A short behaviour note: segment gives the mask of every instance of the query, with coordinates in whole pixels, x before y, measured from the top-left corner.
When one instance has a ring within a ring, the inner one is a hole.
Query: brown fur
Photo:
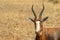
[[[60,39],[60,35],[57,34],[60,33],[59,29],[60,31],[60,28],[43,28],[42,35],[39,34],[42,32],[38,33],[37,32],[36,39],[37,40],[59,40]]]

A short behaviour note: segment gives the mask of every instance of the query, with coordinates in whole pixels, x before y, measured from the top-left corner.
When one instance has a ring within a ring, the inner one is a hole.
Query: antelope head
[[[44,10],[44,6],[43,4],[43,8],[40,13],[38,17],[37,17],[35,12],[33,8],[33,4],[32,6],[32,11],[34,15],[35,18],[34,19],[30,18],[29,18],[35,25],[35,31],[36,33],[41,32],[43,28],[43,24],[42,23],[48,19],[48,16],[42,19],[42,14]]]

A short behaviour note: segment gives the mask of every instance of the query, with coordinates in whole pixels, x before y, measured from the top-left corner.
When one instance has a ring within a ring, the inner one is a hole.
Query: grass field
[[[37,17],[42,9],[42,4],[44,4],[45,9],[42,16],[43,18],[47,16],[49,17],[48,20],[43,23],[44,27],[53,27],[51,28],[56,27],[60,27],[60,0],[0,0],[0,40],[34,40],[35,38],[35,29],[34,24],[28,19],[30,18],[34,18],[34,16],[31,9],[32,5],[34,5],[34,9],[37,15]]]

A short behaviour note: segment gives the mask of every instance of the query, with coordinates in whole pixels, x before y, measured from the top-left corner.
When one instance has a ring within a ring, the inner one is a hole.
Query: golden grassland
[[[46,17],[47,15],[49,17],[48,20],[43,23],[44,27],[53,27],[51,28],[56,27],[58,27],[56,28],[60,27],[60,0],[0,0],[0,40],[34,40],[35,38],[35,29],[34,24],[28,19],[30,18],[34,18],[34,16],[31,9],[32,5],[34,5],[34,9],[37,15],[37,17],[42,9],[42,4],[44,4],[45,9],[43,13],[42,18]]]

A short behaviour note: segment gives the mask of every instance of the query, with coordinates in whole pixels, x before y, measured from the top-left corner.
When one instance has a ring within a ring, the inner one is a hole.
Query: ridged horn
[[[32,11],[36,19],[36,17],[37,17],[33,8],[33,4],[32,7]]]
[[[43,4],[43,8],[40,13],[39,16],[40,18],[42,15],[44,10],[44,6]]]

